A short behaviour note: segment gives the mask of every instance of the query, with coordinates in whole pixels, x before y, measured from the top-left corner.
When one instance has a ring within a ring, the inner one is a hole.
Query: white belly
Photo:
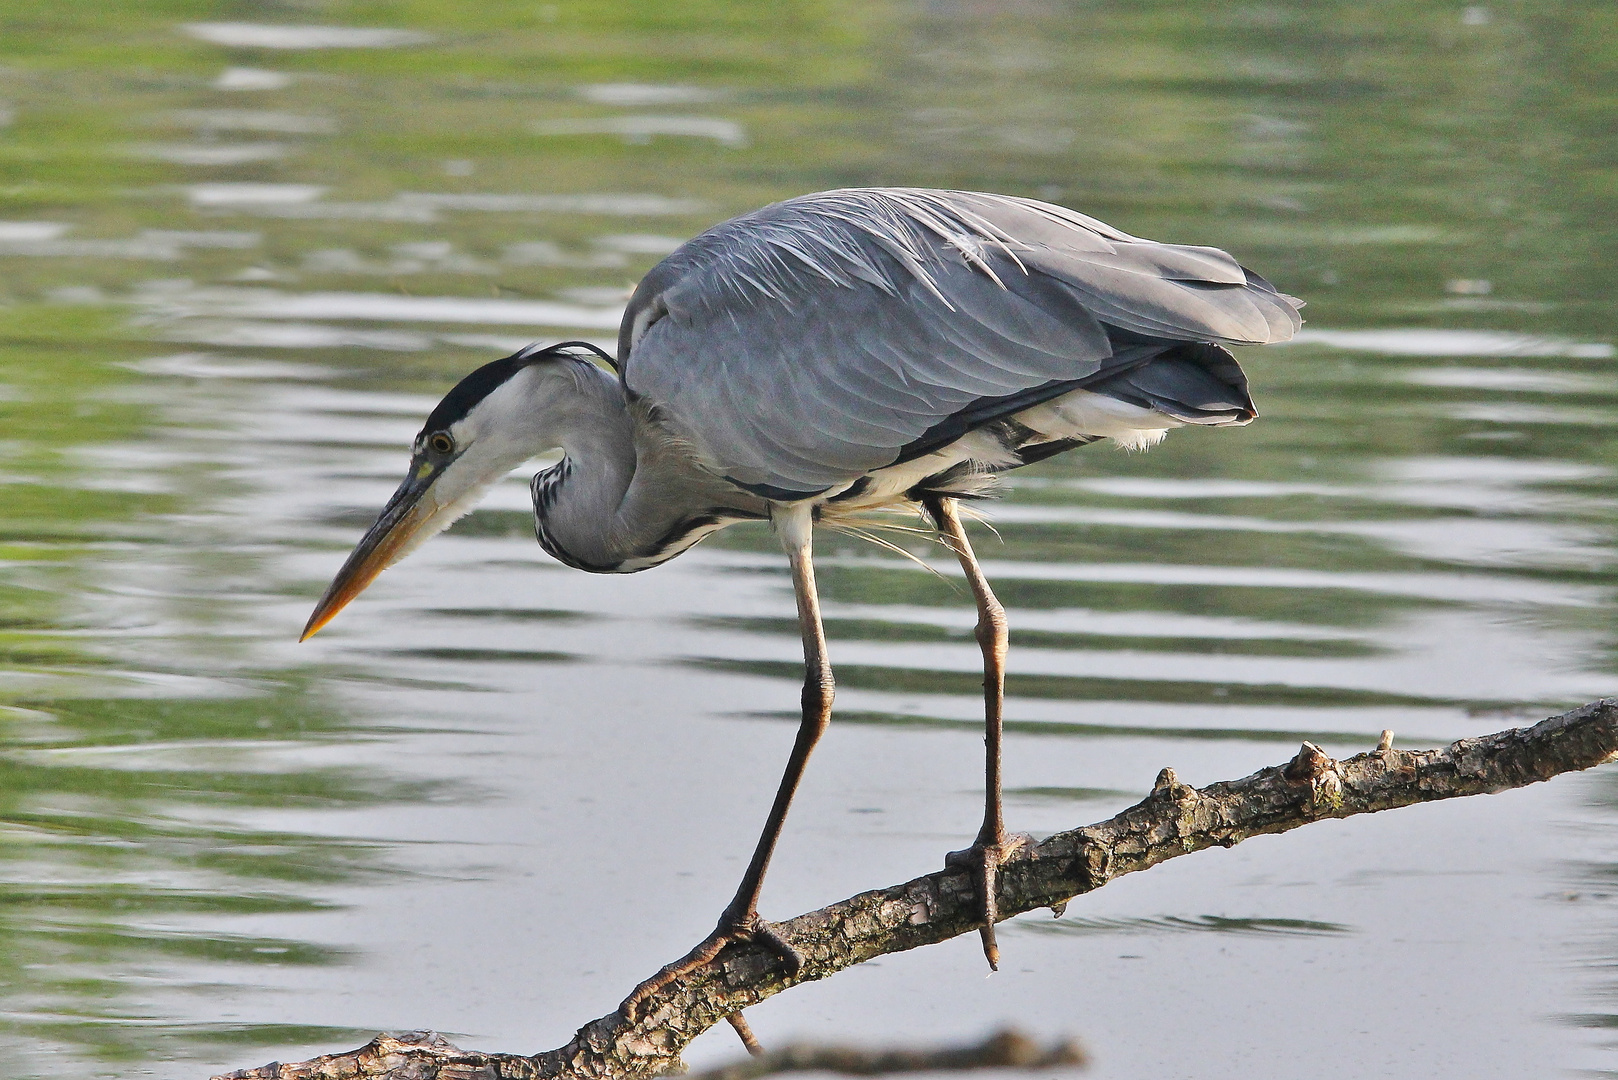
[[[1145,450],[1161,441],[1171,427],[1183,426],[1183,422],[1154,410],[1130,404],[1109,396],[1084,390],[1077,390],[1015,415],[1014,420],[1050,438],[1070,438],[1088,435],[1109,438],[1122,448],[1129,450]]]
[[[828,491],[817,500],[823,504],[822,517],[829,520],[881,508],[906,508],[914,504],[907,493],[925,480],[969,463],[968,473],[952,483],[953,493],[971,498],[994,495],[997,474],[1023,464],[1014,447],[1007,445],[1001,433],[1004,429],[991,426],[973,431],[931,454],[873,472],[861,487],[858,482]],[[1107,438],[1126,450],[1145,450],[1163,440],[1169,428],[1183,426],[1181,420],[1104,395],[1084,390],[1077,390],[1014,415],[1009,420],[1037,434],[1028,444],[1067,440]],[[858,486],[858,494],[845,494]]]

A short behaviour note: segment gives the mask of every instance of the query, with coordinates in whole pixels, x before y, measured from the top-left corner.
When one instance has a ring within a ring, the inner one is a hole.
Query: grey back
[[[630,393],[654,403],[676,432],[700,448],[722,474],[744,484],[807,495],[892,463],[924,433],[961,414],[982,422],[1068,389],[1108,379],[1177,343],[1261,344],[1288,339],[1298,327],[1300,302],[1279,292],[1220,250],[1143,241],[1073,211],[1031,200],[988,194],[910,189],[847,189],[796,198],[723,223],[685,244],[646,275],[626,310],[618,348],[621,375]]]

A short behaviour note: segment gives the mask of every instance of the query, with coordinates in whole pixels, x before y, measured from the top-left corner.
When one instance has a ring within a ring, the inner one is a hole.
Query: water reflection
[[[463,12],[417,27],[165,23],[141,5],[105,4],[95,26],[15,29],[0,80],[0,749],[0,1037],[17,1076],[185,1076],[351,1044],[375,1029],[428,1024],[503,1048],[554,1044],[708,929],[786,752],[798,676],[788,577],[767,531],[740,526],[654,574],[603,580],[562,571],[535,550],[522,477],[380,584],[313,646],[291,644],[319,588],[394,485],[419,419],[457,375],[534,337],[612,338],[627,288],[667,250],[716,219],[797,192],[855,182],[953,185],[1055,198],[1150,237],[1225,245],[1311,304],[1300,344],[1246,355],[1265,416],[1242,432],[1181,432],[1144,457],[1086,449],[1016,475],[980,542],[1013,625],[1007,792],[1015,826],[1049,832],[1122,809],[1167,762],[1198,783],[1272,763],[1300,738],[1358,751],[1389,726],[1412,744],[1475,734],[1611,691],[1614,681],[1613,323],[1598,282],[1612,228],[1598,190],[1569,182],[1608,139],[1592,111],[1594,10],[1567,5],[1529,19],[1396,5],[1372,28],[1347,6],[1187,10],[961,3],[710,15]],[[1290,1075],[1301,1052],[1369,1060],[1365,1026],[1398,1058],[1381,1071],[1527,1075],[1565,1066],[1608,1068],[1613,782],[1599,774],[1512,796],[1341,826],[1177,863],[1012,931],[1016,963],[987,983],[966,950],[902,958],[757,1010],[761,1035],[951,1035],[994,1018],[1086,1036],[1107,1074]],[[779,915],[931,868],[975,828],[980,704],[969,598],[936,548],[899,533],[917,563],[828,534],[820,562],[841,705],[764,900]],[[1183,1031],[1140,1039],[1140,1015],[1181,1015]]]
[[[445,796],[448,785],[438,781],[408,783],[346,764],[322,762],[321,744],[340,738],[347,724],[294,682],[250,697],[220,700],[59,698],[36,710],[10,709],[2,719],[8,748],[0,762],[0,816],[10,851],[0,927],[0,984],[8,988],[6,1032],[20,1041],[29,1071],[49,1065],[32,1052],[54,1044],[145,1069],[154,1058],[192,1056],[191,1043],[245,1045],[351,1037],[352,1032],[322,1024],[188,1022],[174,1004],[158,1005],[142,987],[161,986],[169,994],[203,994],[225,970],[316,971],[352,962],[354,950],[293,935],[241,932],[245,924],[327,911],[334,903],[320,895],[321,886],[401,874],[386,845],[356,837],[269,828],[263,811],[337,811]]]

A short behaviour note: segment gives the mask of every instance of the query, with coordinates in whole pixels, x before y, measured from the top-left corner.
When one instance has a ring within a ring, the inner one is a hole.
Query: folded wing
[[[909,456],[936,431],[965,430],[1077,388],[1125,391],[1135,400],[1173,405],[1177,396],[1144,368],[1171,353],[1185,370],[1162,375],[1214,402],[1237,367],[1221,349],[1186,350],[1185,343],[1258,344],[1287,340],[1299,326],[1299,303],[1214,248],[1166,245],[1138,239],[1064,208],[1008,196],[909,189],[850,189],[793,199],[722,224],[688,243],[647,274],[626,312],[619,344],[620,370],[629,392],[648,401],[727,478],[769,491],[813,494]]]

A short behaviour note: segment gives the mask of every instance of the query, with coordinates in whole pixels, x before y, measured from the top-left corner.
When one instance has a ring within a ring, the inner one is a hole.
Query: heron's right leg
[[[985,810],[980,831],[971,848],[951,855],[951,861],[973,869],[982,921],[980,932],[984,953],[991,969],[998,970],[999,953],[994,928],[998,915],[996,889],[1000,866],[1029,846],[1031,836],[1007,833],[1003,821],[1001,768],[1002,758],[1004,677],[1008,640],[1005,612],[981,570],[960,519],[956,499],[933,496],[923,503],[947,546],[957,556],[974,596],[979,616],[976,632],[984,663],[985,739]]]
[[[797,974],[803,958],[756,910],[762,883],[793,797],[812,751],[829,723],[835,685],[827,652],[812,562],[812,509],[805,505],[784,511],[773,522],[791,563],[800,628],[803,640],[806,674],[802,695],[802,715],[797,736],[762,835],[735,896],[724,911],[714,932],[682,959],[667,966],[639,985],[621,1005],[623,1016],[634,1022],[646,998],[713,960],[728,943],[750,938],[779,954],[790,976]]]

